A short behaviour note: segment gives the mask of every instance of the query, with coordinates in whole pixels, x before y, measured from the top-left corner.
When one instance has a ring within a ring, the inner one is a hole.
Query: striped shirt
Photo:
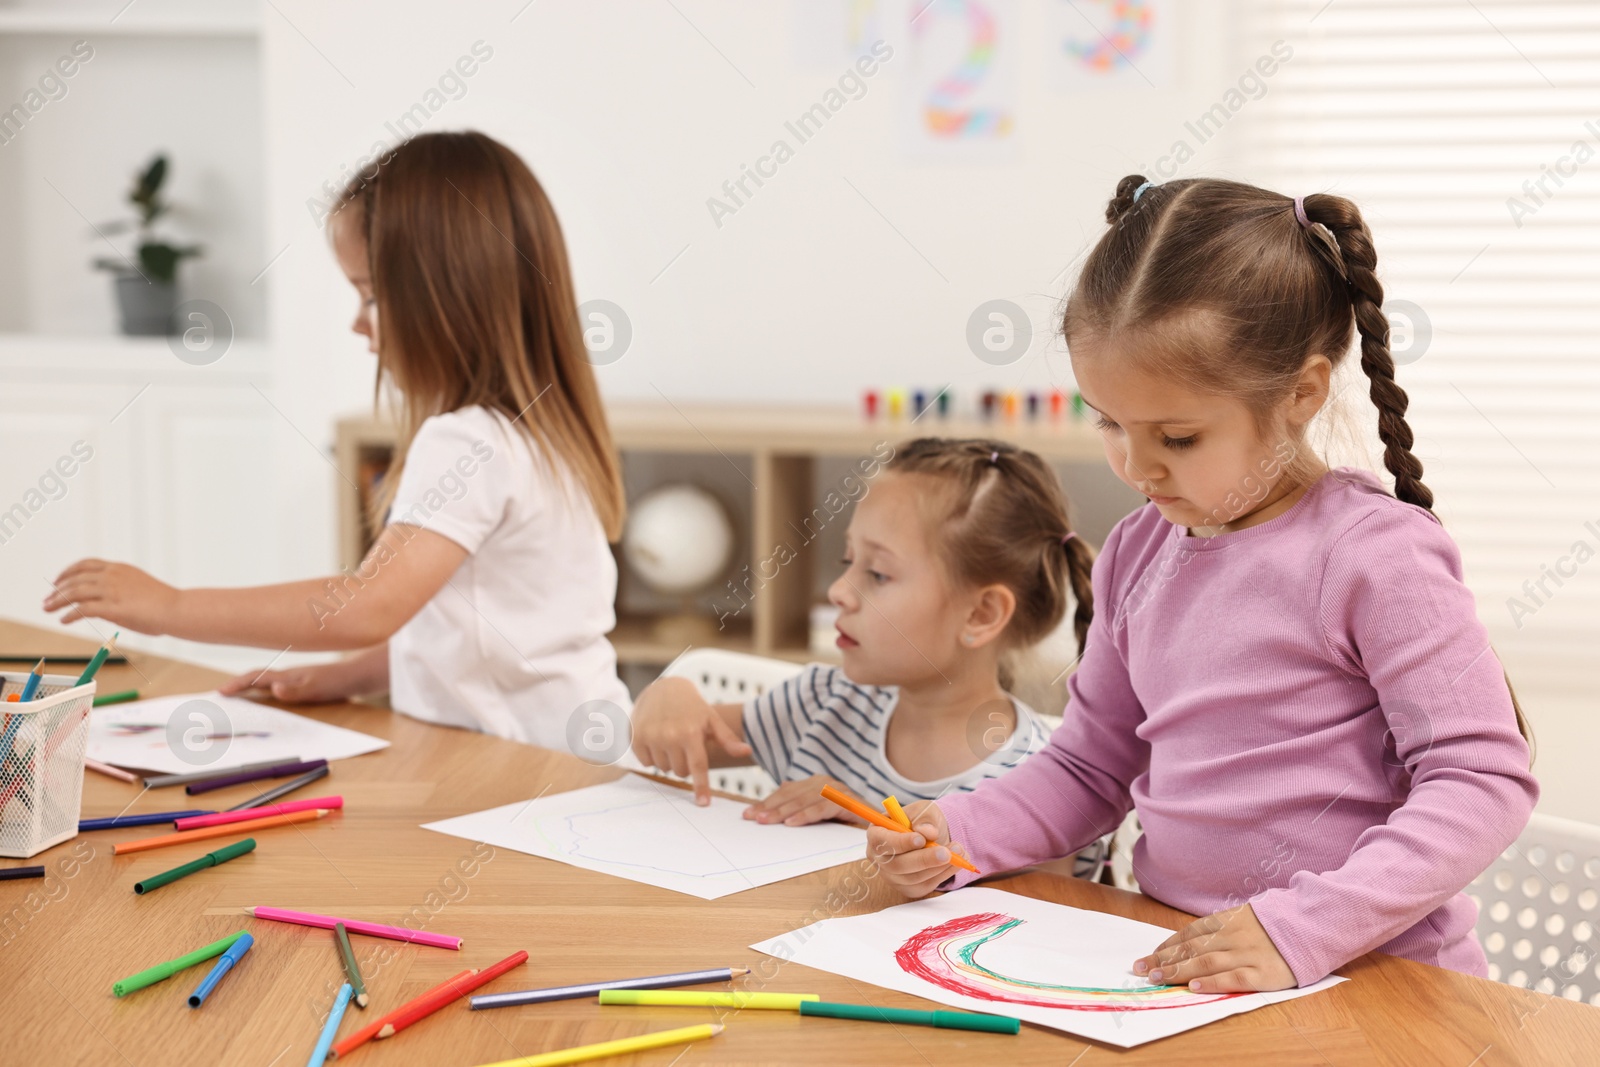
[[[936,781],[915,781],[900,774],[890,763],[884,750],[889,723],[898,701],[898,686],[857,686],[838,667],[814,662],[793,678],[744,704],[744,730],[760,766],[779,783],[820,775],[835,778],[855,794],[875,804],[891,794],[906,804],[914,800],[933,800],[952,792],[971,790],[980,781],[1004,774],[1047,744],[1050,729],[1030,707],[1013,696],[1017,724],[1003,744],[991,753],[986,749],[996,738],[985,738],[985,717],[975,716],[973,732],[974,765],[956,774]]]

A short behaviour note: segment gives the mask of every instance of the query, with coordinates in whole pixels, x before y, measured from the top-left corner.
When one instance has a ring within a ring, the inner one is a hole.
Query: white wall
[[[1117,179],[1171,144],[1185,118],[1209,105],[1236,75],[1227,1],[1182,4],[1184,47],[1172,89],[1066,96],[1046,88],[1046,4],[1020,3],[1023,41],[1018,155],[1001,165],[930,166],[907,158],[896,133],[911,53],[901,33],[886,37],[896,55],[742,209],[716,226],[705,202],[783,133],[783,123],[816,102],[846,66],[813,66],[797,58],[792,5],[714,0],[513,3],[387,5],[384,16],[308,2],[280,3],[264,15],[270,249],[290,248],[269,272],[279,369],[276,403],[313,440],[327,441],[331,419],[369,402],[372,363],[346,326],[355,305],[306,209],[306,201],[389,133],[383,125],[417,102],[451,64],[481,39],[494,53],[427,128],[479,128],[508,143],[530,163],[561,214],[582,300],[603,297],[623,306],[634,324],[634,343],[624,359],[599,371],[608,398],[853,403],[870,386],[1040,387],[1065,376],[1065,358],[1045,359],[1053,307],[1064,291],[1067,265],[1092,235]],[[281,491],[298,499],[286,574],[323,564],[331,557],[332,488],[325,463],[285,428]],[[977,304],[999,296],[1014,300],[1031,313],[1037,332],[1030,357],[1005,369],[982,364],[965,346],[966,319]],[[1224,159],[1226,137],[1202,149]]]

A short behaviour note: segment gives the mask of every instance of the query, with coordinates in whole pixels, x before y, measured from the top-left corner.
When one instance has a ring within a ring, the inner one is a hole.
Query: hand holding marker
[[[822,796],[855,815],[876,826],[899,833],[909,832],[909,827],[903,825],[829,786],[822,789]],[[981,872],[963,857],[950,848],[950,863],[975,874]],[[933,841],[926,841],[923,848],[928,849],[944,847]]]

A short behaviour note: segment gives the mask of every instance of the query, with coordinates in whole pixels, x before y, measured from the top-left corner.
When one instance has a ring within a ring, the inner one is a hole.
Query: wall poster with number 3
[[[1019,30],[1015,0],[912,0],[907,9],[906,41],[910,51],[909,76],[903,122],[908,150],[912,158],[930,161],[971,159],[986,162],[1007,159],[1015,155],[1018,104]]]

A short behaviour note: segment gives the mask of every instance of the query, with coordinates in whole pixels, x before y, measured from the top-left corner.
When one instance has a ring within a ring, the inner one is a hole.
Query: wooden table
[[[241,909],[261,903],[420,927],[464,937],[460,953],[356,938],[374,1001],[364,1014],[351,1008],[342,1033],[469,966],[484,966],[524,948],[532,959],[488,988],[505,990],[726,965],[756,966],[764,957],[746,946],[828,915],[860,913],[900,902],[863,864],[848,865],[709,902],[420,829],[421,823],[616,777],[565,754],[431,725],[356,704],[296,710],[392,741],[379,753],[338,762],[318,791],[344,794],[346,809],[312,825],[258,832],[256,853],[138,897],[133,882],[188,859],[193,847],[112,856],[113,842],[150,835],[151,827],[86,834],[26,861],[0,859],[0,865],[46,864],[48,879],[0,883],[0,1064],[212,1064],[297,1067],[306,1061],[342,976],[328,932],[248,919]],[[1438,1064],[1447,1067],[1600,1063],[1600,1012],[1594,1008],[1374,953],[1339,971],[1352,980],[1323,993],[1248,1013],[1125,1052],[1026,1024],[1018,1038],[816,1019],[751,1010],[727,1017],[728,1029],[716,1039],[605,1063],[684,1064],[782,1063],[975,1065],[1212,1064]],[[388,1041],[369,1043],[348,1058],[362,1064],[471,1065],[711,1020],[710,1010],[661,1008],[602,1009],[591,999],[474,1013],[457,1004]],[[246,927],[257,944],[200,1011],[184,1004],[203,966],[118,1000],[113,981]],[[1043,869],[989,881],[999,889],[1177,928],[1187,917],[1152,900]],[[104,692],[137,686],[146,696],[205,690],[221,678],[209,670],[138,653],[98,676]],[[824,999],[926,1008],[926,1001],[786,963],[768,988],[818,992]],[[84,817],[186,807],[179,789],[151,790],[86,773]],[[0,650],[82,652],[81,643],[57,633],[0,621]],[[254,783],[217,793],[206,806],[226,807],[257,792]]]

